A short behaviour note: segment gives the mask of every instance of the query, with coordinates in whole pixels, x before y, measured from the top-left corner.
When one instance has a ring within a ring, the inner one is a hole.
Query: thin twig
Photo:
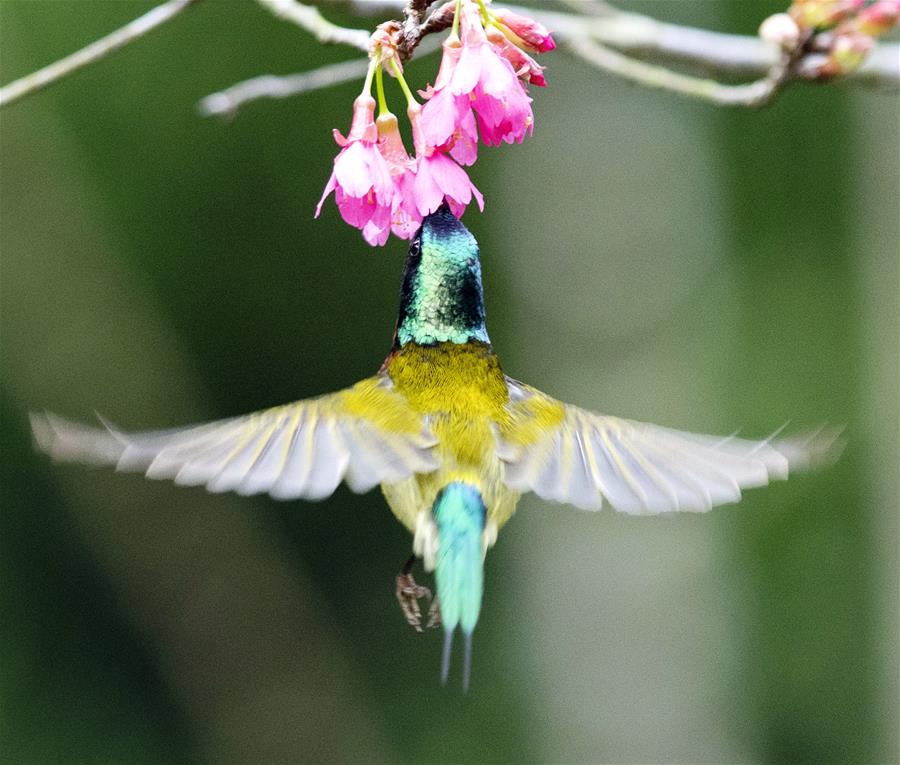
[[[568,34],[580,36],[587,34],[600,43],[642,59],[661,64],[681,64],[722,75],[729,74],[767,78],[772,69],[778,67],[782,52],[777,46],[758,37],[725,33],[662,22],[643,15],[613,9],[613,13],[587,20],[583,31],[570,24],[565,24],[560,39],[564,42]],[[878,43],[861,68],[843,79],[891,87],[900,87],[900,45],[889,43]],[[799,75],[802,69],[797,61],[788,74],[789,78]]]
[[[785,64],[774,67],[766,77],[750,83],[737,85],[726,85],[713,80],[681,74],[657,65],[647,63],[624,55],[590,39],[577,37],[568,39],[566,46],[584,60],[597,67],[648,87],[663,89],[720,105],[758,107],[768,103],[788,80],[789,67]]]
[[[345,28],[334,24],[325,19],[316,7],[305,5],[293,0],[257,0],[258,3],[277,17],[295,24],[314,35],[319,42],[325,43],[344,44],[367,52],[369,44],[370,32],[362,29]]]
[[[218,116],[233,120],[241,106],[251,101],[264,98],[273,99],[281,99],[365,77],[368,66],[368,59],[354,59],[318,68],[311,71],[287,76],[263,75],[237,83],[224,90],[207,95],[198,104],[198,110],[204,116]]]
[[[12,82],[0,89],[0,106],[5,106],[22,97],[45,87],[65,76],[108,55],[175,17],[200,0],[169,0],[131,22],[80,50],[37,71]]]
[[[564,43],[571,39],[588,37],[605,46],[659,64],[682,64],[718,74],[731,74],[765,78],[778,63],[780,52],[776,46],[757,37],[724,33],[663,22],[644,15],[620,10],[604,2],[595,2],[583,5],[589,15],[504,4],[505,8],[533,17],[552,30],[557,42]],[[842,79],[878,86],[900,88],[900,44],[882,42],[877,44],[860,69]],[[357,11],[366,15],[383,14],[402,10],[406,0],[355,0],[352,4]],[[581,4],[576,0],[569,7]]]
[[[327,65],[311,71],[285,76],[265,75],[242,81],[223,90],[204,97],[198,104],[198,111],[204,116],[216,116],[231,120],[236,117],[241,107],[250,102],[261,99],[281,99],[336,85],[365,77],[368,66],[368,59],[353,59],[353,60]],[[427,55],[438,50],[441,44],[435,37],[424,41],[418,48],[418,55]]]
[[[581,14],[508,6],[511,10],[529,14],[553,30],[558,41],[593,65],[641,83],[722,104],[758,105],[771,99],[790,79],[804,79],[809,68],[802,58],[785,67],[778,48],[758,38],[720,33],[661,22],[643,15],[621,11],[600,0],[580,3],[568,2],[569,7],[584,8]],[[0,106],[6,105],[102,58],[176,16],[199,0],[168,0],[131,23],[67,57],[0,89]],[[262,97],[284,97],[357,77],[355,65],[344,68],[328,68],[286,78],[262,77],[247,81],[205,99],[200,106],[204,113],[229,114],[244,102]],[[340,27],[326,20],[317,8],[293,0],[256,0],[262,7],[312,33],[320,42],[344,44],[367,52],[370,36],[367,30]],[[354,5],[367,11],[405,10],[401,58],[407,58],[425,35],[444,29],[448,20],[440,8],[421,21],[430,3],[425,0],[356,0]],[[859,70],[843,79],[892,88],[900,87],[900,44],[879,42]],[[720,74],[737,74],[761,78],[748,84],[730,85],[669,70],[653,64],[681,64]]]
[[[587,16],[605,16],[617,13],[617,10],[603,0],[560,0],[561,4],[571,9],[572,12]]]
[[[873,86],[894,89],[900,88],[900,44],[878,43],[870,53],[860,69],[848,77],[853,80]]]

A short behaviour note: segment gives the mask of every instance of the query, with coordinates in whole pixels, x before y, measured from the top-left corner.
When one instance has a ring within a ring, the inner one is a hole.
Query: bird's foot
[[[421,609],[418,600],[425,598],[433,604],[431,591],[426,587],[417,584],[411,573],[401,573],[396,578],[396,595],[402,611],[408,623],[418,632],[422,632],[421,619]]]
[[[396,596],[402,611],[409,625],[419,632],[423,632],[421,609],[419,601],[424,598],[429,602],[427,629],[440,625],[440,612],[437,599],[432,597],[432,593],[429,588],[417,584],[411,572],[412,567],[415,561],[415,556],[411,556],[396,579]]]
[[[432,629],[441,626],[442,621],[441,616],[440,603],[439,599],[436,595],[431,602],[428,615],[428,621],[426,625],[426,629]]]

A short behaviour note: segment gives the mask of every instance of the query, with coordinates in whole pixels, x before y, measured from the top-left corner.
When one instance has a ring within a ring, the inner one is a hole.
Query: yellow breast
[[[391,509],[402,523],[414,532],[419,513],[430,509],[438,492],[449,482],[460,480],[476,486],[481,492],[488,511],[488,524],[499,527],[514,511],[519,496],[504,487],[501,480],[501,465],[495,454],[492,426],[505,422],[508,389],[496,356],[488,345],[477,343],[460,344],[444,343],[433,346],[408,345],[387,359],[386,368],[397,391],[405,397],[414,411],[427,418],[430,429],[439,440],[440,469],[431,474],[419,475],[402,482],[382,487]]]

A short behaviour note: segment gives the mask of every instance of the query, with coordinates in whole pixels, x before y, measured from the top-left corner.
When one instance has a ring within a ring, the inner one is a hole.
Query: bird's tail
[[[438,547],[436,565],[436,582],[445,634],[442,664],[442,681],[446,682],[448,676],[453,636],[457,626],[461,627],[465,640],[463,686],[468,689],[471,665],[472,634],[478,620],[482,602],[483,584],[483,535],[486,518],[486,508],[480,492],[472,485],[462,482],[454,482],[447,485],[438,495],[433,506],[433,513],[438,531]]]

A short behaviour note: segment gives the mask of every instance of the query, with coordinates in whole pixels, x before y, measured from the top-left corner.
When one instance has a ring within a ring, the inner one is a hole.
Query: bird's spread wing
[[[739,501],[742,489],[765,485],[771,480],[787,478],[789,470],[802,469],[837,456],[839,429],[821,430],[811,436],[791,439],[775,438],[759,441],[695,434],[589,412],[554,400],[539,391],[507,378],[510,400],[507,406],[508,420],[497,424],[497,452],[503,464],[505,485],[516,492],[532,491],[544,499],[571,504],[582,509],[599,510],[605,501],[618,511],[635,514],[655,514],[682,510],[703,512],[716,505]]]
[[[250,415],[174,430],[126,434],[105,423],[105,429],[81,426],[50,414],[32,414],[32,427],[39,448],[60,460],[115,465],[118,470],[145,472],[149,478],[170,479],[181,485],[205,485],[212,492],[234,491],[247,495],[267,492],[278,499],[320,499],[331,495],[343,478],[354,492],[365,492],[381,482],[396,482],[417,473],[429,473],[438,467],[433,448],[437,441],[385,375],[362,380],[351,388],[332,394],[281,406]]]

